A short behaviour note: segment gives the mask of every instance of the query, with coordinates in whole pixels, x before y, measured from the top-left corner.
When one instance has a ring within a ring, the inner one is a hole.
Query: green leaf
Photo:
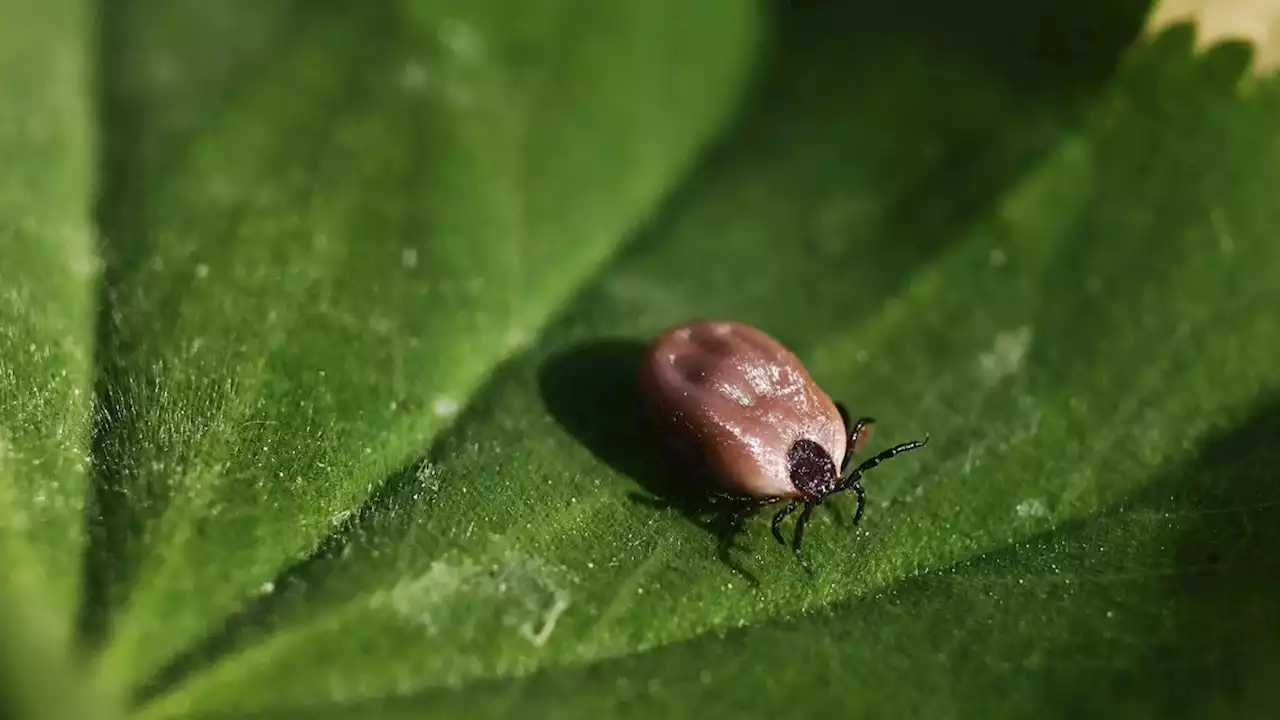
[[[1145,3],[780,3],[768,10],[749,2],[253,2],[126,0],[101,15],[98,231],[105,234],[83,631],[100,676],[87,683],[57,669],[38,687],[16,651],[0,651],[0,695],[20,688],[31,713],[58,706],[51,685],[132,693],[138,717],[923,717],[1264,716],[1280,699],[1280,560],[1280,367],[1280,250],[1274,188],[1280,186],[1280,77],[1253,69],[1244,43],[1198,49],[1191,25],[1142,38]],[[880,420],[872,449],[929,433],[931,444],[868,475],[869,512],[855,530],[849,497],[825,503],[805,536],[812,577],[770,536],[765,512],[726,548],[721,527],[679,496],[639,413],[635,374],[642,344],[665,325],[699,316],[734,317],[787,343],[831,395]],[[13,341],[0,348],[13,387],[69,398],[87,382],[88,272],[65,279],[67,291],[1,316],[0,334],[53,326],[81,328],[78,381],[48,380]],[[84,217],[83,165],[79,174],[0,182],[0,219]],[[78,555],[80,506],[61,520],[0,541],[28,568]],[[46,273],[86,254],[87,241],[0,265],[0,287],[52,294]],[[0,605],[0,630],[47,597],[76,598],[74,564]],[[0,426],[20,426],[25,447],[61,449],[47,421],[4,396]],[[0,113],[0,150],[47,163]],[[1,86],[62,98],[17,54],[20,82]],[[33,478],[27,495],[80,476],[70,461]],[[5,204],[36,182],[54,187],[41,203]],[[29,501],[0,516],[19,528],[35,511]]]
[[[108,240],[100,398],[104,420],[97,437],[96,551],[91,561],[91,629],[106,642],[101,665],[111,685],[130,688],[146,679],[228,613],[263,592],[283,565],[306,555],[358,508],[388,475],[420,453],[499,362],[536,336],[548,317],[624,241],[732,109],[753,54],[754,10],[738,1],[603,6],[581,0],[540,3],[513,13],[506,3],[206,3],[139,0],[118,5],[104,20],[105,151],[101,221]]]
[[[1158,715],[1165,675],[1188,677],[1204,666],[1202,639],[1239,640],[1219,605],[1162,598],[1163,587],[1203,563],[1176,552],[1174,540],[1191,535],[1214,547],[1224,576],[1242,589],[1224,600],[1254,622],[1275,595],[1250,577],[1267,570],[1274,534],[1231,536],[1275,513],[1251,410],[1280,380],[1271,359],[1280,337],[1274,216],[1266,209],[1276,172],[1278,95],[1273,83],[1242,78],[1249,56],[1234,46],[1198,58],[1185,27],[1109,66],[1140,19],[1121,7],[1086,48],[1071,44],[1070,17],[1010,17],[1008,27],[962,26],[975,47],[955,47],[890,10],[876,17],[828,8],[788,18],[760,99],[668,210],[600,273],[531,349],[503,366],[420,464],[393,478],[326,550],[276,579],[273,592],[172,668],[153,713],[299,708],[313,717],[329,700],[376,715],[502,715],[517,707],[591,718],[628,706],[636,715],[845,711],[879,715],[1067,713],[1064,697],[1096,712],[1124,708]],[[807,539],[818,576],[809,580],[757,522],[731,563],[720,562],[715,539],[675,511],[659,512],[630,499],[637,490],[662,484],[630,390],[638,343],[666,324],[696,315],[733,316],[770,330],[799,352],[825,388],[881,419],[881,435],[895,441],[932,433],[931,448],[876,472],[866,525],[851,534],[847,504],[820,515]],[[1198,444],[1242,424],[1251,463],[1236,472],[1195,464]],[[1033,18],[1052,30],[1036,40],[1039,65],[994,40]],[[1260,649],[1237,676],[1260,679],[1277,655]],[[1126,689],[1108,677],[1150,671],[1153,679]],[[1012,694],[1001,689],[1010,670],[1033,675]],[[1151,654],[1170,647],[1173,670],[1151,665]],[[1200,700],[1227,703],[1243,697],[1225,689]],[[1208,657],[1237,655],[1228,643]],[[947,690],[931,691],[917,669]],[[1180,645],[1187,626],[1202,632]]]
[[[74,0],[24,3],[0,1],[0,462],[0,665],[0,717],[26,718],[109,717],[113,709],[99,698],[91,699],[70,661],[80,589],[90,420],[94,276],[93,237],[91,217],[92,140],[87,49],[89,13],[85,4]]]
[[[79,591],[90,411],[94,273],[90,211],[92,156],[88,89],[86,7],[72,0],[43,3],[0,2],[0,151],[0,330],[0,563],[9,600],[15,605],[25,598],[39,625],[50,631],[47,642],[65,649],[71,638]]]
[[[0,717],[40,720],[64,720],[68,718],[82,718],[86,720],[112,720],[123,716],[115,699],[99,690],[94,682],[85,680],[68,658],[65,643],[68,618],[51,612],[51,608],[34,601],[31,593],[15,592],[15,586],[0,586],[0,628],[3,632],[4,644],[0,651]]]
[[[1275,522],[1274,439],[1280,431],[1280,402],[1263,403],[1238,429],[1208,439],[1187,462],[1175,462],[1111,511],[1064,523],[999,551],[919,573],[877,593],[841,602],[806,617],[781,619],[591,665],[544,672],[523,682],[497,680],[472,684],[459,691],[438,690],[409,702],[384,702],[363,716],[419,718],[426,707],[436,716],[696,717],[746,715],[946,717],[1266,717],[1280,697],[1273,686],[1280,632],[1275,606],[1280,527]]]

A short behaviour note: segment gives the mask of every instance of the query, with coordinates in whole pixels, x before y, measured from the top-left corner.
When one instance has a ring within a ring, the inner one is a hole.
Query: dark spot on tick
[[[809,498],[820,499],[834,489],[838,477],[835,464],[830,455],[821,445],[810,439],[801,439],[794,443],[788,453],[788,465],[792,482],[796,488]]]
[[[708,373],[708,364],[700,354],[695,352],[678,353],[674,360],[674,366],[681,377],[691,384],[698,385],[704,381]]]

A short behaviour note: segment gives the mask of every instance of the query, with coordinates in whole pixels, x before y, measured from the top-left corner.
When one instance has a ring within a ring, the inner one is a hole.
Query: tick
[[[813,380],[799,359],[780,343],[760,330],[735,322],[700,320],[669,328],[654,339],[645,352],[639,380],[647,411],[666,449],[679,464],[712,481],[714,494],[754,509],[779,502],[787,503],[772,516],[772,535],[785,546],[780,524],[801,506],[791,546],[802,567],[809,568],[801,549],[805,528],[815,508],[832,495],[852,490],[858,499],[853,525],[862,520],[867,496],[861,482],[864,473],[901,454],[925,446],[929,437],[889,448],[849,469],[852,460],[873,434],[874,418],[862,417],[850,425],[850,415],[842,404],[833,401]]]

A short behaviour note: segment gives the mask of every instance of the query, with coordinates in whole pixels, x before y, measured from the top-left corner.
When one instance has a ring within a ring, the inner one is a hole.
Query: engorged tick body
[[[865,508],[865,493],[860,483],[861,475],[891,457],[926,445],[927,439],[898,445],[872,457],[845,474],[851,460],[871,436],[873,419],[864,416],[850,427],[847,411],[818,387],[797,357],[774,339],[757,329],[728,321],[695,321],[665,330],[650,344],[642,364],[640,383],[649,414],[666,446],[683,466],[699,471],[718,485],[722,495],[748,499],[757,506],[789,500],[773,517],[772,532],[781,543],[780,522],[803,504],[792,545],[794,554],[804,563],[801,546],[805,527],[814,508],[830,495],[852,489],[857,496],[856,525]],[[842,458],[838,470],[834,458]]]

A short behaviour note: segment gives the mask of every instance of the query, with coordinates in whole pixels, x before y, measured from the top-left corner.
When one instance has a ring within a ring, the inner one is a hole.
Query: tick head
[[[788,451],[788,467],[792,484],[799,491],[810,499],[819,500],[836,489],[839,478],[835,463],[830,454],[818,443],[810,439],[802,439],[795,442]]]

